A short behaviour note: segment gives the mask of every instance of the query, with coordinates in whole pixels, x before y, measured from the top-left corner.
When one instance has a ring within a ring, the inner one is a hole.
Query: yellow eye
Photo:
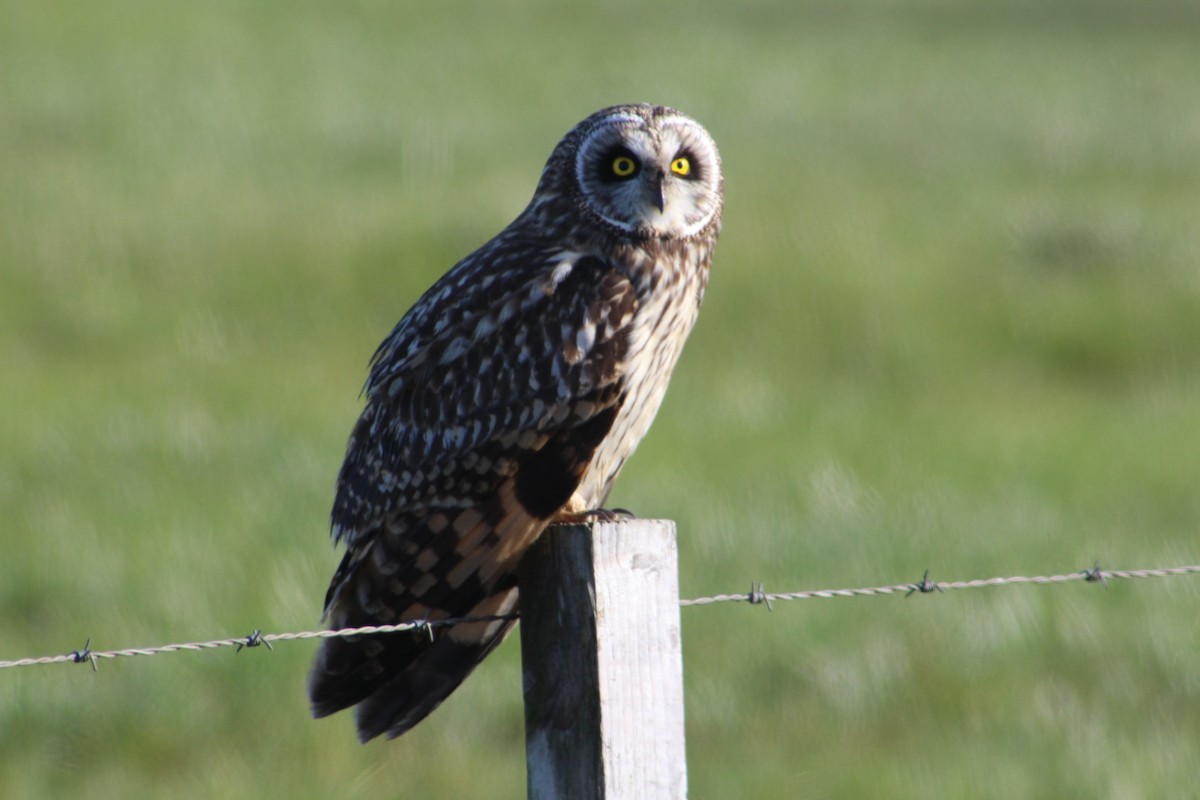
[[[631,176],[636,172],[637,166],[635,161],[628,156],[622,155],[618,155],[612,162],[611,168],[614,175],[620,178],[626,178]]]
[[[681,156],[674,159],[671,163],[670,167],[672,172],[677,175],[685,177],[691,174],[691,165],[689,159]]]

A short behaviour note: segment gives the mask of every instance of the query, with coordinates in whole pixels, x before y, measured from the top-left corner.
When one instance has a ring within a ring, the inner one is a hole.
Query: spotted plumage
[[[516,569],[522,555],[550,522],[570,520],[603,505],[618,473],[651,423],[700,306],[720,225],[723,180],[717,149],[703,127],[671,108],[629,104],[600,110],[571,130],[552,152],[531,203],[503,232],[447,272],[412,308],[375,352],[363,412],[351,434],[332,512],[332,534],[347,550],[326,594],[326,621],[335,628],[414,620],[507,614],[517,609]],[[309,676],[309,693],[315,717],[356,705],[360,739],[400,735],[429,714],[507,634],[513,623],[498,620],[433,628],[432,636],[390,635],[324,640]]]

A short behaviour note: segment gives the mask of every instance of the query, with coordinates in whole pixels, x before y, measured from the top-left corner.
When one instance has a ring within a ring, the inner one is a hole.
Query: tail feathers
[[[356,721],[359,739],[364,742],[386,733],[392,739],[409,730],[437,708],[508,634],[515,623],[511,621],[494,621],[433,628],[433,639],[423,630],[324,640],[310,673],[308,689],[313,717],[322,717],[357,704]],[[488,597],[462,616],[508,615],[517,607],[517,591],[514,587]]]
[[[500,623],[502,627],[497,634],[477,644],[459,643],[448,637],[436,642],[405,672],[385,684],[357,707],[355,715],[359,740],[365,742],[384,733],[390,738],[398,737],[420,722],[440,705],[470,674],[475,668],[505,637],[514,623]]]

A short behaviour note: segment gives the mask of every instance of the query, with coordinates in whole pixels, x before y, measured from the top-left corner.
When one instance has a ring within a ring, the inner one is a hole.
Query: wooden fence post
[[[677,558],[674,522],[660,520],[633,520],[589,525],[551,526],[522,560],[520,579],[520,604],[529,800],[682,800],[687,794]]]

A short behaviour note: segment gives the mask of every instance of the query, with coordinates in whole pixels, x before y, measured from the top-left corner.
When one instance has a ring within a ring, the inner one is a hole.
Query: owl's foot
[[[625,509],[606,509],[600,508],[577,512],[564,510],[553,518],[552,524],[565,524],[588,525],[596,523],[609,523],[626,522],[637,519],[636,515]]]

